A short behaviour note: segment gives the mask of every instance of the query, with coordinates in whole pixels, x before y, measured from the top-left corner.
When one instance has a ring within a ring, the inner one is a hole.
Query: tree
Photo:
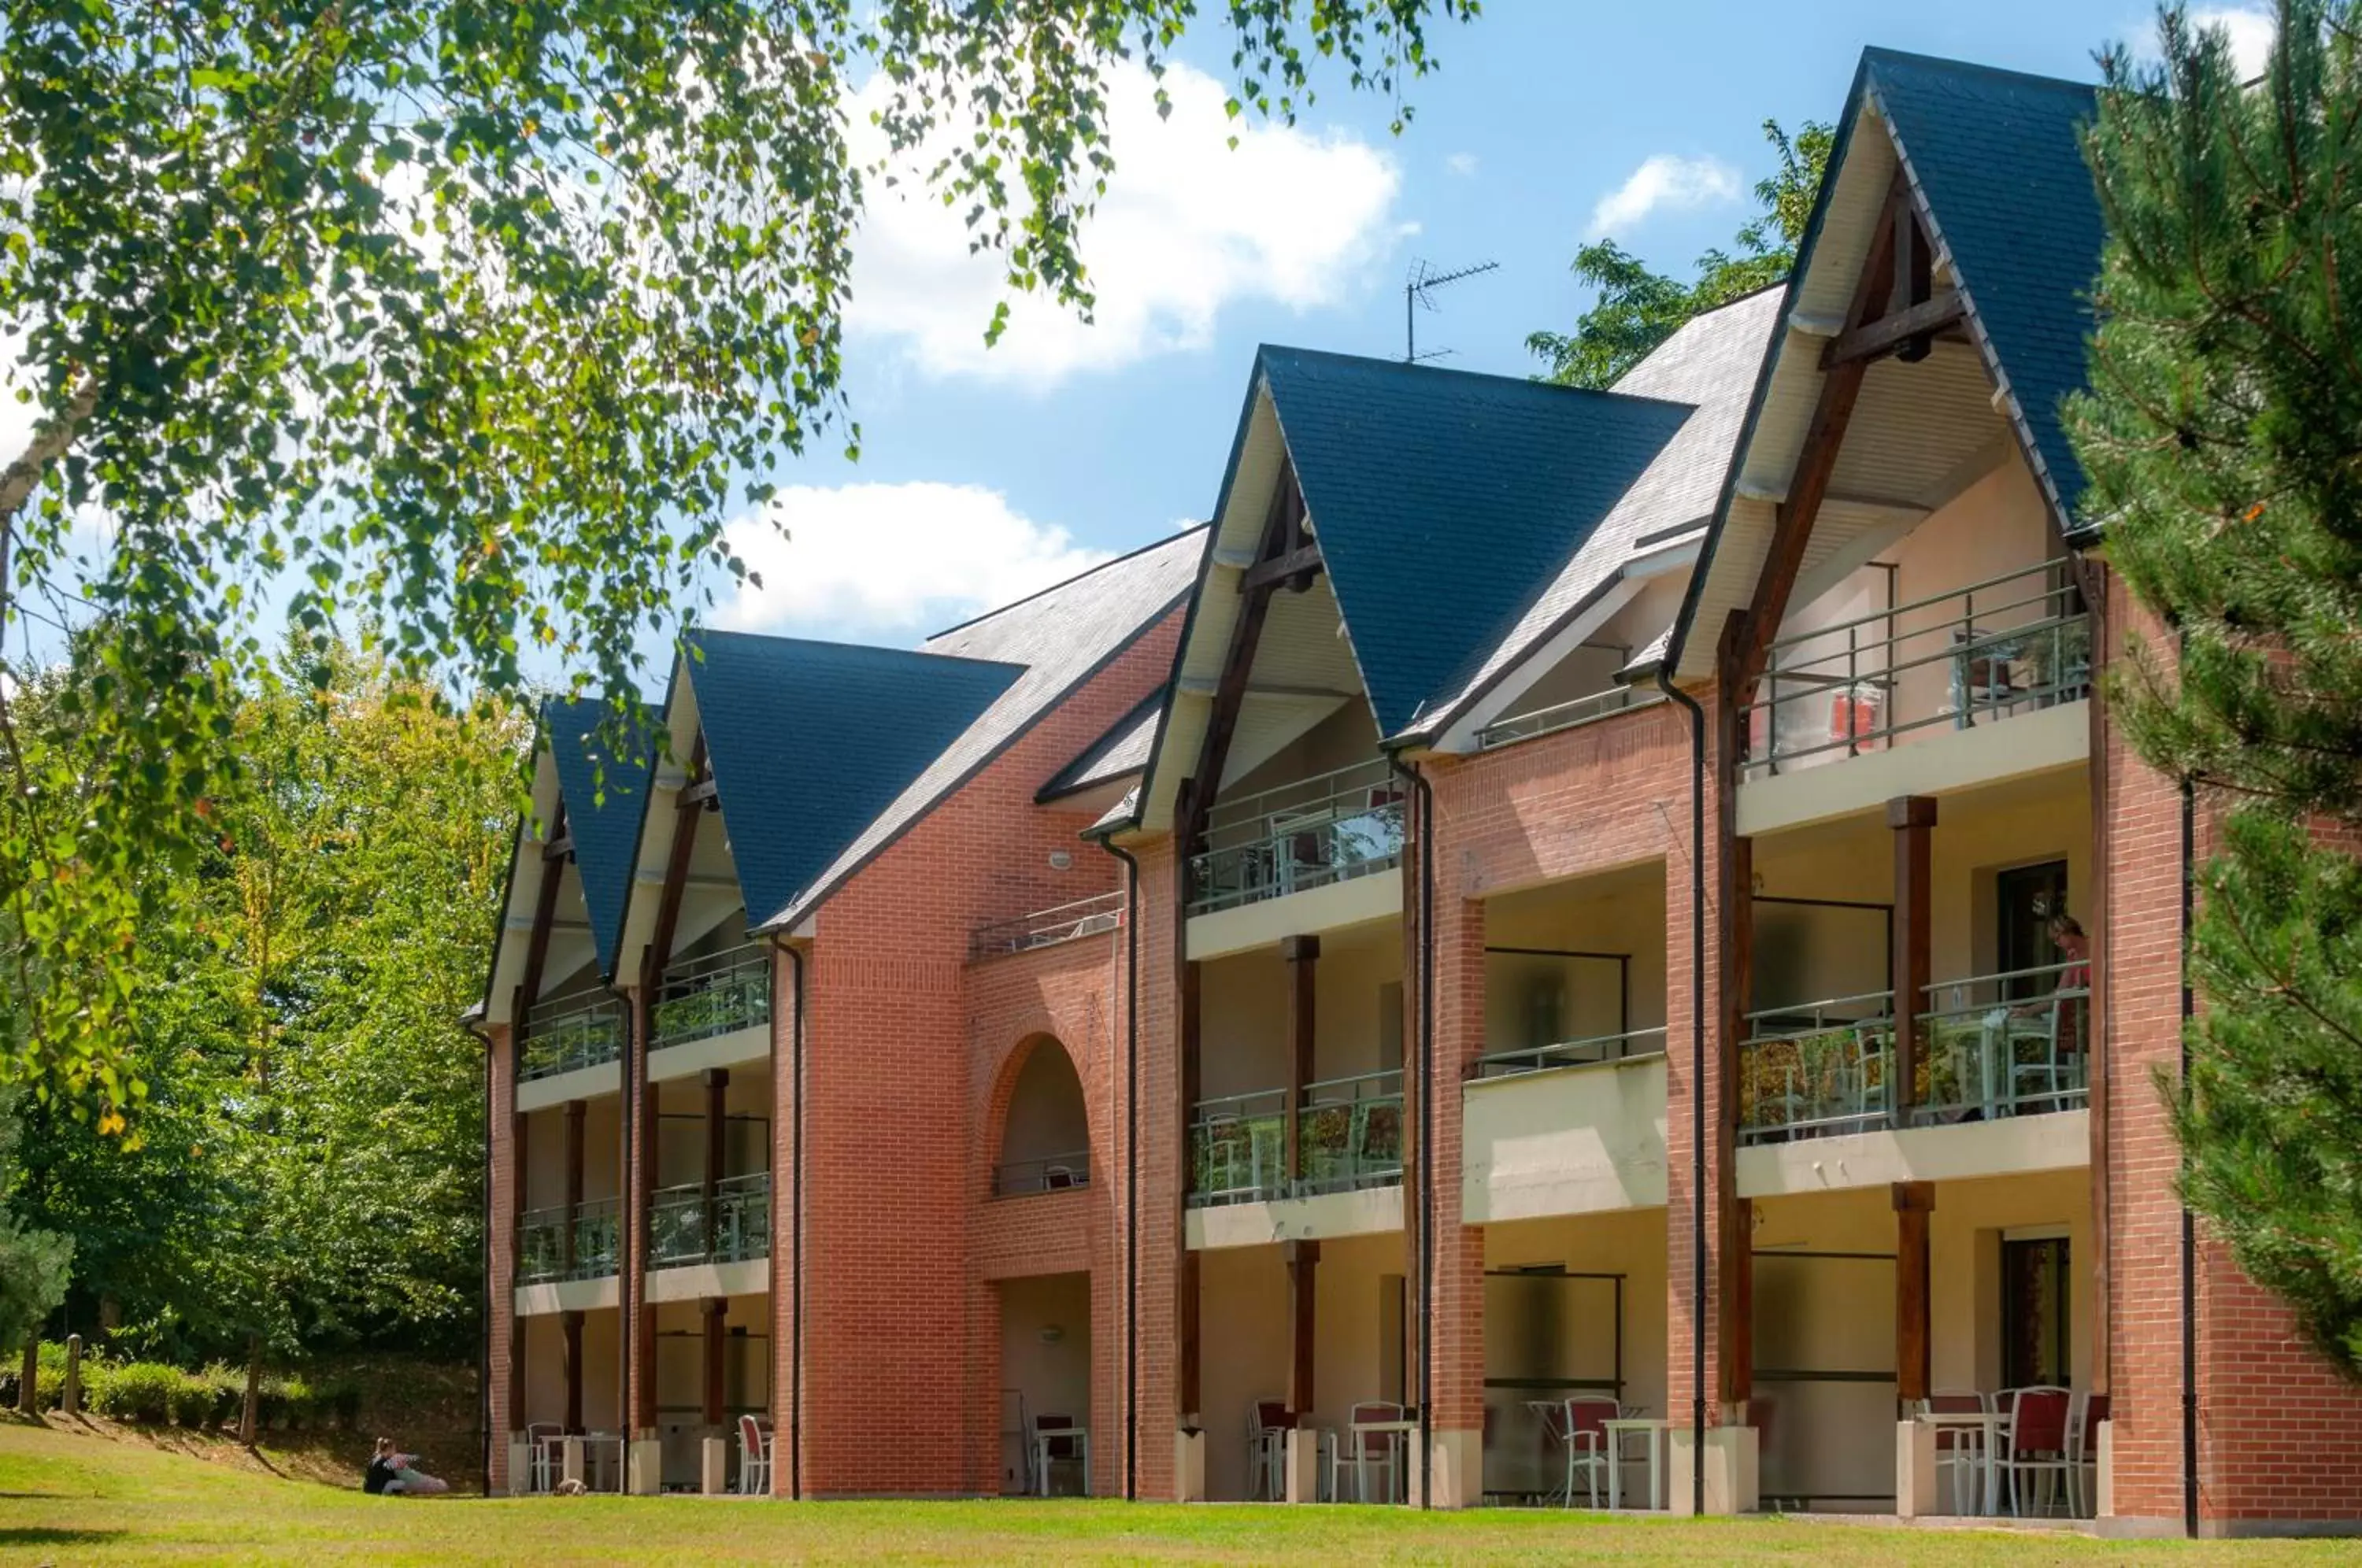
[[[2101,322],[2091,348],[2091,389],[2070,412],[2088,484],[2081,511],[2106,529],[2109,563],[2166,630],[2163,638],[2133,639],[2109,698],[2141,756],[2190,786],[2202,820],[2222,823],[2213,856],[2202,868],[2189,975],[2201,998],[2186,1077],[2160,1076],[2182,1152],[2181,1192],[2251,1278],[2287,1299],[2312,1342],[2349,1375],[2362,1375],[2362,333],[2346,278],[2362,244],[2362,215],[2349,194],[2362,176],[2362,8],[2350,0],[2284,0],[2270,71],[2258,88],[2243,87],[2223,32],[2194,28],[2179,7],[2161,13],[2161,61],[2145,66],[2121,48],[2103,56],[2105,85],[2086,146],[2109,231],[2094,300]]]
[[[16,1114],[17,1091],[0,1091],[0,1347],[24,1346],[24,1367],[20,1376],[20,1408],[28,1412],[36,1408],[37,1342],[40,1327],[64,1297],[73,1249],[70,1239],[33,1228],[12,1212],[8,1200],[17,1180],[17,1156],[22,1130]]]
[[[850,0],[612,0],[521,6],[474,0],[300,0],[290,6],[94,0],[13,13],[0,57],[0,324],[42,420],[0,478],[0,646],[41,620],[65,628],[87,675],[85,773],[19,743],[9,707],[37,656],[27,646],[0,672],[0,900],[11,913],[3,966],[28,1003],[0,1051],[13,1074],[121,1129],[144,1084],[121,1067],[135,1010],[133,947],[164,913],[144,867],[193,864],[213,838],[209,814],[251,786],[231,746],[239,702],[270,654],[265,613],[321,638],[348,612],[375,612],[404,674],[514,699],[535,648],[624,702],[641,631],[665,629],[737,562],[723,532],[734,511],[767,502],[774,464],[826,440],[859,448],[841,392],[844,311],[866,176],[849,145],[849,105],[860,77],[884,83],[875,119],[891,160],[924,157],[923,193],[961,210],[1010,282],[1089,310],[1079,233],[1111,167],[1106,83],[1119,57],[1162,66],[1197,17],[1196,0],[1025,0],[989,6],[865,5]],[[1310,98],[1313,61],[1333,58],[1354,87],[1388,93],[1429,69],[1427,20],[1473,16],[1476,0],[1232,0],[1234,111],[1289,117]]]
[[[1653,271],[1608,237],[1580,248],[1572,268],[1576,279],[1599,292],[1571,336],[1538,330],[1526,340],[1529,350],[1548,363],[1542,379],[1560,384],[1607,389],[1694,315],[1779,282],[1792,269],[1834,138],[1828,125],[1807,120],[1793,138],[1772,118],[1761,128],[1778,156],[1778,169],[1753,188],[1760,211],[1737,233],[1735,252],[1711,248],[1697,259],[1695,281],[1686,284]]]

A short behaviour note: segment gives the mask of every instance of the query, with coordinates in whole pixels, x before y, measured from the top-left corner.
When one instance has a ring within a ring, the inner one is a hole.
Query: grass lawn
[[[248,1562],[541,1563],[774,1562],[1306,1563],[1338,1568],[1366,1563],[1783,1562],[1811,1568],[1908,1564],[2354,1562],[2349,1543],[2110,1543],[2056,1534],[1890,1530],[1775,1519],[1607,1522],[1596,1517],[1503,1510],[1444,1516],[1377,1508],[1176,1507],[1072,1501],[790,1505],[690,1499],[385,1500],[304,1481],[276,1478],[128,1441],[10,1420],[0,1425],[0,1562],[30,1563]]]

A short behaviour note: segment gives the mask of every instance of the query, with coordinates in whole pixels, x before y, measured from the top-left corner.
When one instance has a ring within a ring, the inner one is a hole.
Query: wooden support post
[[[1202,1094],[1200,964],[1186,960],[1181,965],[1179,993],[1183,1189],[1187,1194],[1195,1166],[1191,1124]],[[1201,1287],[1198,1253],[1186,1247],[1186,1234],[1176,1271],[1177,1376],[1179,1410],[1185,1419],[1195,1419],[1201,1410],[1200,1306]]]
[[[1291,1188],[1304,1177],[1302,1129],[1307,1087],[1314,1080],[1317,963],[1320,948],[1318,935],[1297,935],[1282,939],[1279,952],[1287,967],[1288,995],[1286,1027],[1289,1077],[1286,1088],[1283,1133],[1284,1170]]]
[[[585,1314],[579,1310],[568,1310],[560,1313],[565,1383],[564,1431],[570,1436],[584,1431],[582,1416],[585,1370],[583,1364],[582,1339]]]
[[[1896,1278],[1896,1374],[1898,1399],[1907,1402],[1927,1398],[1930,1391],[1931,1274],[1929,1245],[1929,1217],[1936,1203],[1933,1182],[1898,1182],[1892,1186],[1893,1205],[1897,1217]]]
[[[1753,872],[1751,838],[1733,835],[1725,844],[1722,906],[1727,912],[1724,926],[1722,983],[1717,1021],[1720,1092],[1715,1104],[1714,1143],[1718,1176],[1712,1197],[1717,1220],[1719,1323],[1716,1343],[1721,1404],[1742,1407],[1751,1397],[1751,1209],[1735,1192],[1735,1159],[1742,1074],[1741,1043],[1747,1036],[1746,1016],[1753,993]]]
[[[565,1141],[564,1210],[565,1220],[562,1231],[562,1255],[567,1276],[572,1277],[578,1263],[578,1236],[581,1209],[584,1202],[587,1101],[571,1100],[564,1108]]]
[[[701,1198],[706,1243],[710,1252],[719,1242],[719,1188],[724,1177],[726,1145],[726,1101],[730,1075],[726,1068],[706,1068],[701,1079],[705,1093],[705,1138]]]
[[[1317,1406],[1316,1344],[1316,1275],[1320,1243],[1308,1240],[1283,1243],[1283,1253],[1288,1275],[1291,1327],[1288,1396],[1290,1410],[1297,1425],[1302,1427]]]
[[[1893,831],[1893,1006],[1894,1026],[1893,1080],[1888,1092],[1891,1125],[1898,1129],[1909,1127],[1917,1099],[1918,1069],[1923,1055],[1920,1018],[1931,980],[1931,834],[1937,818],[1937,801],[1931,797],[1909,796],[1890,800],[1887,809],[1888,823]]]
[[[1738,1424],[1750,1424],[1746,1409],[1752,1399],[1753,1353],[1752,1341],[1753,1277],[1752,1260],[1753,1211],[1751,1198],[1734,1198],[1727,1206],[1732,1217],[1724,1256],[1729,1308],[1724,1336],[1726,1379],[1724,1400]]]
[[[80,1334],[69,1334],[66,1342],[66,1358],[63,1386],[60,1408],[62,1415],[70,1418],[78,1416],[81,1411],[81,1370],[83,1353],[83,1342]]]
[[[657,1425],[657,1345],[656,1305],[648,1297],[648,1277],[652,1270],[654,1245],[653,1201],[659,1154],[662,1083],[645,1078],[645,1091],[636,1135],[633,1205],[636,1212],[635,1233],[641,1240],[635,1266],[635,1298],[626,1303],[631,1358],[629,1428],[633,1441],[655,1438]],[[646,1052],[640,1057],[641,1072],[646,1073]]]
[[[724,1423],[724,1401],[727,1297],[712,1297],[701,1299],[702,1323],[702,1379],[701,1419],[707,1428],[720,1428]]]

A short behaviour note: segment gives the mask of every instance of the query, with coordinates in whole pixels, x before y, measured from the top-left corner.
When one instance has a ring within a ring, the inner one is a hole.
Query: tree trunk
[[[239,1427],[239,1442],[251,1449],[256,1443],[259,1429],[259,1387],[262,1375],[263,1355],[259,1335],[249,1336],[249,1362]]]
[[[18,1408],[19,1413],[29,1416],[35,1414],[38,1408],[37,1389],[39,1368],[39,1334],[37,1328],[28,1337],[24,1347],[20,1378]]]

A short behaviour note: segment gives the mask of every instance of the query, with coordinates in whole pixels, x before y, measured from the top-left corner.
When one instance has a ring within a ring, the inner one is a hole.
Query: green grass
[[[1012,1562],[1301,1563],[1342,1568],[1366,1563],[1776,1562],[1816,1568],[1995,1563],[2352,1562],[2352,1543],[2114,1543],[2052,1534],[1893,1530],[1779,1520],[1630,1521],[1527,1510],[1433,1516],[1380,1508],[1182,1507],[1073,1502],[788,1504],[671,1499],[398,1500],[252,1473],[145,1446],[13,1421],[0,1425],[0,1562],[299,1562],[701,1563],[720,1562]]]

